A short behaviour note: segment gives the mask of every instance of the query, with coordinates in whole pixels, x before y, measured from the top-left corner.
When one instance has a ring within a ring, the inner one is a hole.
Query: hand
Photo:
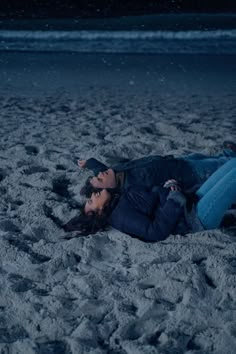
[[[84,168],[86,167],[86,162],[88,161],[84,160],[78,160],[77,163],[79,167],[83,169]]]
[[[163,188],[168,188],[172,191],[181,191],[181,189],[178,183],[175,179],[169,179],[171,180],[166,181],[163,186],[165,187]]]

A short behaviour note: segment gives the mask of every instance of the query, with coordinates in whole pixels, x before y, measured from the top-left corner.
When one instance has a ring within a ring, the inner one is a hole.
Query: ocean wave
[[[13,39],[22,39],[45,40],[53,40],[51,39],[60,40],[71,40],[82,39],[86,40],[109,39],[122,39],[126,40],[145,39],[190,39],[188,40],[197,39],[209,39],[236,38],[236,28],[231,30],[209,30],[201,31],[197,30],[185,31],[94,31],[92,30],[88,31],[84,30],[78,31],[42,31],[37,30],[35,31],[26,31],[20,30],[16,31],[12,30],[0,30],[0,40]]]
[[[37,30],[33,31],[25,30],[0,30],[0,50],[9,51],[17,50],[22,51],[55,51],[96,52],[125,53],[225,53],[236,54],[236,28],[229,30],[207,30],[201,31],[197,30],[185,31],[102,31],[95,30],[67,31],[47,31]]]

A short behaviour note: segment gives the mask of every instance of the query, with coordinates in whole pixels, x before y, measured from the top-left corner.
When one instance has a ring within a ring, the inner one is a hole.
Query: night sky
[[[104,17],[112,17],[130,15],[136,15],[162,13],[183,13],[193,12],[208,13],[231,12],[236,12],[236,0],[222,0],[220,1],[214,0],[158,0],[154,1],[142,0],[63,0],[0,0],[0,18],[5,19],[28,19],[59,18]]]

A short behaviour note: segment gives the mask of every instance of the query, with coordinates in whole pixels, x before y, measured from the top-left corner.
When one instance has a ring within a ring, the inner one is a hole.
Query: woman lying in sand
[[[88,178],[84,187],[81,191],[82,195],[90,196],[93,191],[95,192],[103,188],[126,188],[137,185],[149,188],[156,186],[163,185],[166,180],[173,179],[178,181],[184,191],[192,191],[198,187],[215,171],[227,161],[236,156],[236,144],[232,142],[224,142],[225,149],[222,154],[215,156],[208,156],[198,153],[194,153],[180,158],[176,158],[171,155],[167,156],[150,156],[127,162],[118,164],[111,168],[92,158],[87,160],[79,160],[78,164],[80,168],[86,168],[90,169],[94,172],[95,176]]]
[[[112,192],[105,189],[93,193],[84,205],[82,214],[78,217],[74,218],[67,223],[63,228],[67,231],[79,230],[79,235],[88,235],[104,229],[109,225],[120,231],[145,241],[152,242],[164,240],[171,234],[184,234],[198,231],[206,229],[211,229],[219,227],[224,214],[231,205],[236,202],[236,158],[233,158],[217,170],[195,193],[196,198],[195,203],[189,203],[188,195],[182,193],[179,184],[174,180],[170,180],[165,183],[163,187],[155,187],[150,190],[138,187],[131,187],[123,191],[123,193]]]

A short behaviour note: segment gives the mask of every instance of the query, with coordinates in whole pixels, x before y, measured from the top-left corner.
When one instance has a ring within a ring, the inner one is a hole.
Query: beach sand
[[[170,236],[165,241],[153,244],[144,243],[112,229],[93,236],[64,240],[65,233],[54,221],[54,216],[65,222],[78,213],[78,205],[84,201],[78,193],[91,172],[77,168],[76,159],[94,157],[110,165],[123,158],[133,159],[153,154],[173,154],[178,156],[195,151],[212,155],[221,151],[223,140],[236,140],[236,60],[235,56],[187,55],[133,55],[37,53],[2,53],[0,55],[0,196],[0,354],[78,354],[87,353],[96,354],[109,353],[118,354],[201,353],[234,354],[236,350],[236,235],[234,229],[211,230],[194,234]]]

